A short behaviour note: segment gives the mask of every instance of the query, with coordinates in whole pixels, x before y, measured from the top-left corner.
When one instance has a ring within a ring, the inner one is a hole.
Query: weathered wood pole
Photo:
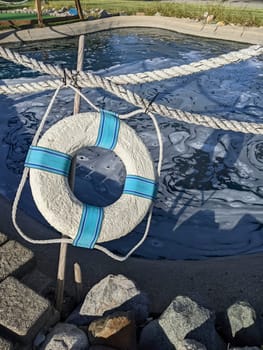
[[[67,243],[60,243],[60,250],[58,266],[57,277],[56,300],[56,309],[61,312],[63,304],[64,289],[65,281],[66,262],[67,248]],[[81,71],[83,68],[84,50],[85,40],[85,36],[81,35],[79,38],[78,50],[77,71]],[[75,171],[76,157],[74,157],[72,161],[71,166],[69,178],[69,185],[72,190],[74,190],[75,176]],[[75,114],[79,112],[80,102],[79,96],[76,92],[74,103],[74,108],[73,113]]]
[[[84,17],[81,5],[80,0],[75,0],[75,5],[77,9],[79,18],[80,20],[84,20]]]
[[[43,21],[42,13],[41,4],[41,0],[35,0],[35,6],[37,13],[38,25],[39,27],[43,27],[44,26]]]

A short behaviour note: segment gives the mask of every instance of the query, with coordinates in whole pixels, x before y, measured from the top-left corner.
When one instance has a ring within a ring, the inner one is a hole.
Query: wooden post
[[[74,263],[74,278],[76,289],[76,301],[78,305],[81,302],[82,298],[82,290],[83,292],[82,283],[82,275],[80,265],[78,263]]]
[[[44,26],[43,22],[42,13],[41,4],[41,0],[35,0],[35,5],[37,13],[38,22],[38,26],[41,27],[43,27]]]
[[[84,20],[84,17],[81,5],[80,0],[75,0],[75,5],[77,9],[79,18],[80,20]]]
[[[77,68],[77,72],[82,71],[83,69],[84,52],[85,42],[85,37],[84,35],[80,35],[79,39],[78,48]],[[80,95],[76,93],[75,95],[74,104],[74,114],[75,114],[79,113],[80,105]]]
[[[65,277],[66,263],[67,247],[67,243],[61,243],[60,248],[60,252],[58,266],[57,277],[56,300],[56,309],[61,313],[63,302],[64,291]],[[84,51],[85,37],[83,34],[79,38],[78,54],[77,67],[77,71],[81,71],[83,68]],[[74,157],[72,161],[71,166],[69,178],[69,185],[72,190],[74,190],[75,175],[75,171],[76,157]],[[79,96],[76,92],[74,103],[74,109],[73,113],[75,114],[79,112],[80,104],[80,99],[76,97]]]

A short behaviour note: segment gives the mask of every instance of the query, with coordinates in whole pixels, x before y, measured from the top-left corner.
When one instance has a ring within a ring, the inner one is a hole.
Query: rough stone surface
[[[88,328],[88,332],[89,340],[90,344],[96,344],[118,348],[120,350],[136,350],[137,346],[136,343],[136,328],[134,320],[132,313],[128,312],[117,312],[105,317],[101,318],[91,323]]]
[[[234,338],[240,330],[241,331],[244,328],[248,328],[254,325],[256,320],[256,313],[255,311],[249,303],[243,301],[239,301],[228,308],[227,312],[227,316],[231,327],[231,333]]]
[[[149,302],[147,297],[136,288],[135,283],[122,275],[108,275],[91,289],[88,293],[80,310],[80,315],[95,316],[100,316],[107,315],[108,312],[119,311],[134,311],[135,315],[135,320],[139,323],[144,321],[148,316],[148,310]]]
[[[159,324],[167,336],[170,342],[176,346],[178,342],[188,338],[198,341],[205,345],[208,348],[213,348],[213,350],[219,349],[223,349],[224,345],[221,340],[215,329],[214,320],[215,322],[215,316],[211,311],[203,307],[188,297],[178,296],[173,301],[164,312],[159,319]]]
[[[74,325],[65,323],[58,323],[54,328],[48,336],[41,348],[41,350],[88,350],[88,340],[86,335],[84,332]]]
[[[14,241],[8,241],[0,247],[0,281],[6,278],[7,276],[12,275],[19,277],[21,276],[33,267],[34,261],[34,256],[32,251],[26,248],[19,243]]]
[[[181,342],[179,342],[176,348],[176,350],[207,350],[207,347],[200,343],[194,340],[190,339],[186,339]]]
[[[229,307],[226,312],[222,320],[223,321],[220,327],[222,331],[222,334],[226,342],[228,342],[236,346],[258,346],[262,344],[263,338],[261,328],[254,309],[250,304],[244,301],[238,301]]]
[[[0,336],[0,350],[13,350],[13,346],[12,343],[5,339]]]
[[[8,239],[8,237],[2,233],[0,231],[0,245],[1,245],[7,241]]]
[[[101,10],[100,12],[99,10],[98,17],[102,19],[102,18],[106,18],[112,16],[105,10]]]
[[[158,320],[154,320],[145,326],[142,331],[140,338],[139,345],[139,350],[159,350],[163,349],[168,350],[175,350],[175,348],[171,343],[160,326],[158,322]]]
[[[0,325],[7,334],[10,334],[18,340],[26,342],[30,341],[43,326],[50,316],[50,307],[49,302],[21,283],[12,277],[9,277],[0,283]]]

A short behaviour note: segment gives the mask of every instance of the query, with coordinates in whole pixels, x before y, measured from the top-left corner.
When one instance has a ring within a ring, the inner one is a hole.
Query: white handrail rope
[[[115,83],[120,84],[139,84],[152,82],[157,81],[161,81],[167,79],[184,76],[205,71],[212,69],[221,67],[232,63],[236,63],[263,54],[263,48],[258,45],[253,45],[248,48],[237,51],[232,52],[208,59],[201,60],[197,62],[193,62],[187,65],[175,66],[168,68],[159,70],[149,71],[133,74],[106,77]]]
[[[247,48],[232,52],[208,59],[190,63],[186,65],[176,66],[164,69],[116,76],[109,76],[106,78],[117,84],[141,84],[155,81],[159,81],[206,71],[212,69],[221,67],[228,64],[235,63],[263,54],[263,47],[258,45],[254,45]],[[55,89],[60,85],[60,80],[47,80],[47,81],[28,83],[17,84],[6,86],[0,86],[0,93],[7,94],[22,93],[26,93],[40,91],[44,91],[50,89]],[[13,59],[13,57],[10,50],[0,47],[0,56],[6,59]]]
[[[64,70],[59,67],[50,65],[51,64],[46,65],[42,62],[31,59],[17,53],[12,53],[10,50],[0,47],[0,57],[3,51],[8,55],[9,59],[26,66],[39,71],[59,76],[63,78],[65,76],[72,82],[76,81],[76,77],[78,77],[78,83],[79,87],[83,87],[87,84],[91,87],[99,87],[117,96],[138,107],[145,109],[150,103],[147,99],[143,98],[127,89],[122,86],[116,84],[107,79],[101,77],[91,73],[71,71],[67,69]],[[186,112],[178,109],[172,109],[166,106],[160,104],[152,103],[151,105],[150,112],[188,123],[198,125],[200,125],[216,129],[228,130],[245,133],[259,134],[263,134],[263,124],[251,123],[224,119],[211,116],[202,115],[195,113]]]

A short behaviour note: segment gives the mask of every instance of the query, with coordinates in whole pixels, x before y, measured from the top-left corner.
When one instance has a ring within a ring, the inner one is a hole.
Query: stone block
[[[256,312],[252,306],[248,302],[244,301],[237,301],[236,303],[232,304],[222,316],[218,318],[218,325],[221,333],[226,342],[230,343],[234,346],[259,346],[263,343],[262,328],[261,319],[257,317]]]
[[[88,330],[89,341],[91,345],[100,345],[107,346],[121,350],[137,350],[136,337],[136,327],[133,315],[131,312],[116,312],[108,316],[100,318],[94,321],[89,325]]]
[[[76,326],[71,324],[63,323],[58,323],[54,328],[48,335],[46,340],[42,346],[41,345],[41,350],[84,350],[88,349],[88,340],[86,334]]]
[[[0,349],[3,350],[13,350],[13,344],[9,341],[5,339],[0,336]]]
[[[6,243],[0,246],[0,281],[4,280],[8,276],[12,275],[19,278],[23,275],[34,266],[34,256],[33,252],[25,247],[19,243],[15,241],[7,241]]]
[[[14,339],[25,343],[30,342],[40,329],[48,322],[52,312],[49,302],[21,283],[13,277],[9,277],[0,283],[0,328],[2,333],[10,336]]]
[[[92,316],[106,316],[116,311],[133,311],[135,316],[135,321],[139,324],[144,322],[148,316],[149,312],[149,301],[147,296],[138,289],[133,281],[122,275],[114,275],[110,274],[103,279],[90,290],[86,296],[80,311],[80,315],[89,317]]]
[[[34,269],[25,275],[20,281],[28,287],[30,288],[39,294],[43,296],[48,292],[51,288],[53,284],[53,280],[49,277],[38,270]]]

